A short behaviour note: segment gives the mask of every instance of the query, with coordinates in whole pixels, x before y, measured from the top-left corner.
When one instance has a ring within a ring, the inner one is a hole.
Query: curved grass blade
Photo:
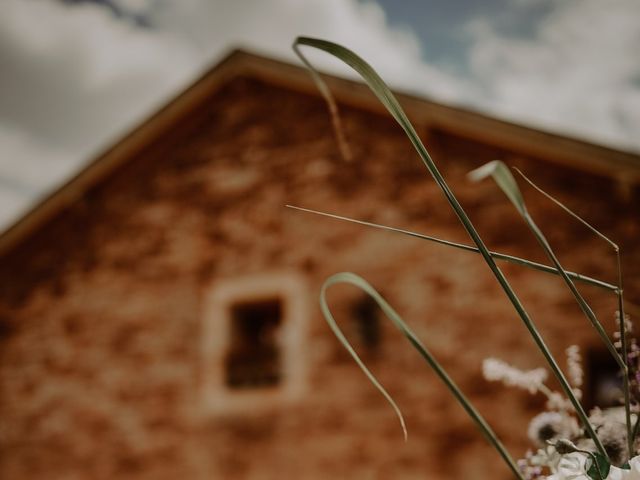
[[[621,253],[618,245],[561,202],[545,191],[537,185],[522,172],[514,166],[514,170],[533,188],[586,227],[593,233],[611,246],[615,253],[618,282],[616,292],[618,299],[619,325],[621,346],[621,357],[628,369],[626,327],[624,303],[623,290],[623,279],[621,263]],[[631,427],[631,415],[630,396],[629,377],[626,373],[623,377],[623,385],[625,408],[625,412],[627,431],[627,443],[629,458],[633,457],[635,452],[633,447],[637,429]]]
[[[618,245],[582,218],[561,202],[545,191],[525,175],[521,170],[513,166],[513,170],[517,172],[528,184],[552,202],[554,203],[562,209],[568,214],[577,220],[599,237],[609,244],[616,252],[619,251]]]
[[[505,194],[511,201],[521,215],[548,257],[554,265],[576,299],[581,309],[598,333],[613,357],[621,368],[625,367],[625,363],[621,358],[595,314],[562,267],[546,238],[529,213],[519,188],[513,176],[508,168],[502,161],[494,160],[469,173],[469,177],[475,182],[491,176]]]
[[[470,173],[470,178],[477,181],[489,176],[493,178],[521,215],[548,257],[557,269],[579,305],[581,309],[597,332],[622,371],[624,378],[628,378],[628,370],[625,362],[618,352],[591,308],[575,286],[573,282],[561,265],[546,238],[529,213],[517,183],[510,171],[503,162],[497,160],[488,163]],[[631,436],[631,428],[629,423],[628,428],[629,440]]]
[[[407,230],[351,218],[343,216],[291,205],[284,205],[288,208],[353,223],[393,232],[421,239],[475,253],[480,253],[478,248],[465,244],[455,242]],[[559,275],[558,270],[553,267],[518,257],[500,253],[493,251],[488,252],[493,258],[547,273]],[[610,291],[616,292],[618,287],[603,281],[577,273],[570,271],[565,271],[572,279]]]
[[[475,409],[455,383],[410,328],[388,302],[363,278],[351,272],[342,272],[331,276],[323,284],[320,295],[320,305],[324,316],[330,327],[336,336],[374,386],[378,389],[391,405],[399,419],[406,441],[407,435],[406,426],[401,411],[390,395],[378,381],[366,366],[355,351],[337,324],[329,307],[326,298],[326,292],[329,287],[336,284],[345,283],[353,285],[361,289],[373,299],[387,316],[420,354],[443,382],[473,420],[489,442],[494,446],[513,473],[520,480],[524,479],[512,457],[479,412]]]
[[[301,60],[305,65],[315,84],[319,90],[325,101],[329,110],[333,129],[341,156],[344,160],[348,162],[352,160],[352,153],[343,128],[341,118],[337,104],[327,85],[322,79],[319,73],[315,70],[311,64],[301,53],[297,48],[296,42],[294,44],[293,49]]]
[[[511,173],[505,165],[498,160],[489,162],[474,170],[468,173],[468,177],[473,181],[479,181],[491,175],[495,181],[523,217],[526,213],[526,206],[522,195]]]
[[[425,165],[445,196],[447,200],[501,286],[558,380],[562,388],[574,407],[588,435],[594,442],[599,452],[608,459],[608,455],[589,422],[585,411],[575,397],[569,383],[550,352],[538,330],[504,275],[495,262],[486,246],[439,171],[396,98],[381,78],[370,65],[349,49],[329,41],[305,37],[298,37],[293,44],[294,51],[310,71],[313,79],[320,90],[331,96],[327,86],[300,50],[300,46],[307,46],[324,51],[343,61],[359,73],[373,92],[404,131]]]

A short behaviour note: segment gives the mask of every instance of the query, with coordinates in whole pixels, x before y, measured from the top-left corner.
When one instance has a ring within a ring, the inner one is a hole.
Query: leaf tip
[[[404,419],[401,415],[400,417],[400,421],[403,433],[404,443],[408,442],[408,431],[405,424]]]
[[[496,169],[498,165],[498,160],[493,160],[471,171],[467,174],[467,178],[472,181],[475,182],[481,181],[491,175]]]

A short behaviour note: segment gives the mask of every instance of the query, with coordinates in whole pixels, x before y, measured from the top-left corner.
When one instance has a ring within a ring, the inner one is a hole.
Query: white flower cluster
[[[539,368],[527,371],[523,371],[516,368],[499,359],[493,358],[488,358],[483,361],[483,375],[486,380],[491,381],[500,381],[506,385],[518,387],[527,390],[532,394],[534,394],[543,388],[544,382],[547,378],[547,372],[544,368]]]
[[[575,418],[571,417],[564,412],[543,412],[539,414],[531,420],[528,430],[528,435],[531,441],[536,445],[543,446],[549,441],[562,438],[573,438],[579,434],[580,430]]]
[[[546,480],[592,480],[587,473],[587,455],[579,452],[574,452],[562,456],[553,474],[546,477]],[[640,480],[640,456],[636,456],[629,461],[630,469],[627,469],[611,466],[608,474],[604,480]]]
[[[584,374],[582,366],[582,361],[580,351],[578,345],[571,345],[566,350],[567,359],[568,375],[570,381],[576,398],[580,399],[582,395],[581,386],[582,388]]]
[[[483,361],[482,369],[484,378],[489,381],[500,381],[508,386],[513,386],[527,390],[530,394],[543,393],[547,398],[547,409],[553,411],[572,411],[573,407],[570,401],[558,392],[550,390],[544,383],[547,378],[547,371],[541,368],[525,371],[518,369],[499,359],[493,358],[488,358]],[[583,372],[581,355],[578,345],[572,345],[566,350],[567,356],[567,365],[569,373],[569,381],[576,399],[582,398]]]
[[[484,359],[482,367],[483,376],[489,381],[499,381],[506,385],[523,389],[533,394],[542,393],[547,397],[546,410],[532,419],[527,432],[530,439],[537,447],[536,453],[530,451],[517,463],[521,478],[528,480],[591,480],[599,472],[602,480],[640,480],[640,455],[627,459],[640,450],[640,439],[634,436],[630,446],[627,441],[627,413],[624,407],[593,408],[586,419],[598,437],[599,448],[605,451],[610,468],[600,464],[601,472],[591,464],[597,453],[596,444],[579,423],[572,403],[559,392],[551,390],[545,383],[547,376],[546,370],[541,368],[524,371],[496,358]],[[575,344],[566,349],[567,369],[567,379],[576,399],[581,399],[584,382],[584,373],[580,348]],[[633,338],[629,350],[638,354],[634,359],[633,377],[636,387],[640,387],[640,348]],[[637,425],[639,412],[635,409],[628,419],[632,425]]]

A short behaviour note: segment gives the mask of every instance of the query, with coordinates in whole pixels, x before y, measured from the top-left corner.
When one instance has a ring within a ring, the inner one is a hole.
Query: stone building
[[[406,444],[393,412],[341,348],[320,315],[317,298],[323,279],[339,270],[359,273],[379,289],[419,334],[493,426],[516,457],[525,453],[527,421],[544,405],[543,399],[483,381],[479,370],[483,358],[496,355],[524,369],[542,366],[544,361],[480,257],[414,238],[286,209],[288,203],[470,243],[464,231],[402,133],[363,85],[332,77],[328,80],[340,103],[354,159],[346,163],[338,152],[325,105],[302,68],[236,51],[0,236],[0,477],[4,479],[386,479],[507,479],[510,473],[428,367],[358,289],[333,287],[330,302],[347,335],[402,408],[410,432]],[[639,157],[400,94],[400,99],[434,158],[491,249],[545,262],[544,256],[516,213],[492,182],[468,183],[466,172],[498,157],[515,166],[622,245],[629,312],[639,315],[640,291]],[[586,402],[593,402],[612,378],[599,342],[559,278],[510,264],[501,265],[560,361],[569,343],[582,346],[587,368]],[[606,245],[540,195],[522,185],[531,210],[568,269],[615,282],[614,257]],[[614,329],[615,296],[594,287],[579,286],[610,331]]]

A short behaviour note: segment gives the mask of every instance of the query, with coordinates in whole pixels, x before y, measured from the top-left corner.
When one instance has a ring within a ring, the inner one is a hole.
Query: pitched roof
[[[235,50],[194,82],[191,86],[110,148],[98,156],[70,180],[43,200],[7,230],[0,235],[0,255],[4,255],[55,216],[84,195],[88,190],[97,185],[147,145],[167,132],[209,96],[233,78],[240,76],[257,78],[273,85],[304,93],[319,95],[305,68],[240,50]],[[640,155],[634,154],[515,124],[469,110],[448,106],[411,95],[397,94],[398,99],[413,122],[423,127],[445,131],[466,138],[500,146],[506,149],[615,179],[629,185],[640,183]],[[384,113],[383,108],[364,84],[332,76],[324,76],[339,103],[378,113]]]

